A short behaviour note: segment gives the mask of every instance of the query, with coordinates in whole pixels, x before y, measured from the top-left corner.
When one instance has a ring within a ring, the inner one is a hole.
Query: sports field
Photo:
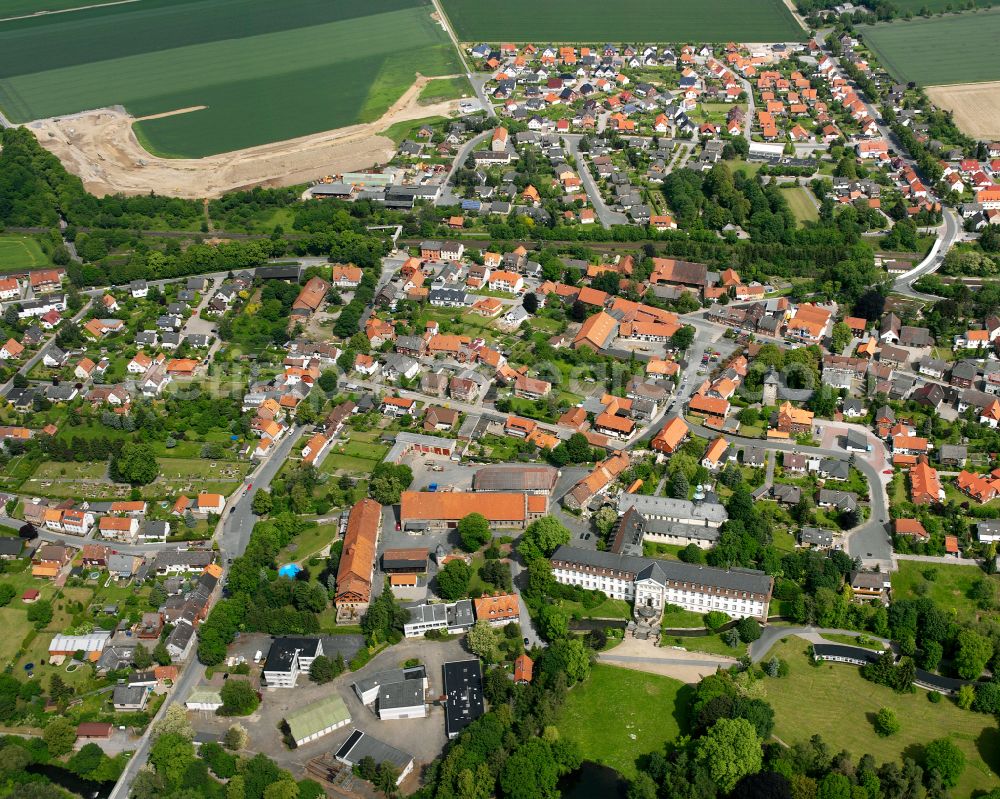
[[[781,0],[620,0],[612,5],[596,0],[514,0],[491,4],[478,0],[442,0],[442,5],[461,41],[570,42],[641,41],[681,42],[685,41],[722,42],[732,40],[746,42],[801,41],[806,36]]]
[[[330,130],[376,119],[413,83],[417,72],[429,76],[459,73],[459,59],[442,28],[431,19],[432,7],[427,0],[372,0],[363,4],[342,0],[143,0],[139,2],[0,23],[0,108],[18,123],[120,104],[137,118],[186,111],[136,123],[136,134],[156,155],[199,157]]]
[[[28,236],[13,234],[2,234],[0,238],[0,272],[9,272],[35,268],[49,264],[50,260],[43,251],[38,241]]]
[[[858,31],[878,57],[882,65],[899,81],[916,83],[924,86],[980,82],[1000,79],[1000,60],[984,55],[994,52],[1000,37],[1000,10],[964,14],[859,27]]]

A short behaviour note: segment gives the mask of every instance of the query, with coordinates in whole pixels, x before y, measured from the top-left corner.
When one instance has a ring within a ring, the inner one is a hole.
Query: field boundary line
[[[51,16],[101,8],[141,2],[141,0],[112,0],[111,2],[103,3],[93,3],[88,5],[72,8],[49,11],[43,11],[17,16],[0,18],[0,23]]]

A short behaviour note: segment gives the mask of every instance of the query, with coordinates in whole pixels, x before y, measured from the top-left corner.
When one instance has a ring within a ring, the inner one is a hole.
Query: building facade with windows
[[[661,610],[668,603],[699,613],[718,610],[733,618],[752,617],[766,621],[774,579],[760,571],[744,569],[721,569],[679,562],[580,549],[562,545],[554,553],[551,560],[553,577],[561,584],[576,585],[591,590],[601,590],[610,597],[631,602],[637,607],[643,606]]]

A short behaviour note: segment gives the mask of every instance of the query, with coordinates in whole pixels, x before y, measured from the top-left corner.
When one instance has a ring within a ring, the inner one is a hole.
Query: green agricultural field
[[[598,0],[549,0],[545,3],[523,0],[491,5],[478,0],[443,0],[442,4],[460,41],[566,42],[647,41],[675,42],[679,41],[724,42],[729,40],[762,42],[777,41],[802,41],[805,35],[781,0],[672,0],[666,4],[652,0],[622,0],[611,8]]]
[[[309,0],[144,0],[134,3],[16,21],[0,25],[0,107],[12,120],[20,122],[120,104],[137,117],[190,109],[184,113],[137,122],[135,129],[140,140],[158,155],[198,157],[296,137],[377,119],[412,83],[416,75],[451,75],[460,71],[460,61],[442,28],[431,19],[432,8],[428,0],[376,0],[363,4]]]
[[[100,5],[114,2],[118,2],[122,0],[5,0],[0,7],[0,22],[27,15],[71,11],[86,6]]]
[[[50,259],[46,256],[37,240],[29,236],[13,234],[0,235],[0,273],[36,268],[51,264]]]
[[[899,81],[912,81],[924,86],[989,81],[1000,79],[1000,62],[995,58],[977,57],[973,54],[993,52],[1000,37],[1000,10],[998,10],[875,25],[858,27],[859,32],[878,57],[882,65]]]
[[[635,776],[637,759],[655,751],[662,751],[665,743],[678,737],[687,727],[687,707],[690,688],[679,681],[666,677],[599,664],[593,667],[589,679],[569,691],[557,717],[556,725],[562,736],[578,743],[583,758],[613,767],[628,778]]]
[[[806,655],[808,643],[796,637],[790,637],[771,651],[789,663],[789,677],[764,681],[767,700],[775,710],[774,735],[787,745],[808,741],[812,735],[819,734],[834,752],[846,748],[856,761],[865,753],[871,753],[879,763],[894,761],[899,765],[904,757],[919,756],[921,747],[935,738],[949,736],[966,755],[966,766],[952,795],[966,797],[988,792],[1000,785],[1000,737],[993,716],[960,709],[947,697],[937,704],[929,702],[926,690],[918,689],[912,694],[898,694],[886,687],[863,680],[856,666],[838,663],[811,665]],[[881,707],[892,708],[901,722],[900,732],[884,739],[875,733],[872,720]]]

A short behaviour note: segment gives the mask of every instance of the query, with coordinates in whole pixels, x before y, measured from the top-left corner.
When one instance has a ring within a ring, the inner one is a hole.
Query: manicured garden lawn
[[[632,613],[630,605],[624,600],[608,598],[598,606],[588,609],[578,602],[561,599],[560,603],[571,615],[576,614],[585,619],[631,619]]]
[[[980,612],[974,601],[969,598],[970,589],[980,579],[991,580],[995,585],[1000,585],[1000,577],[986,575],[978,566],[959,564],[938,564],[900,560],[898,572],[893,573],[891,580],[894,597],[898,599],[913,599],[923,595],[932,599],[936,605],[947,611],[954,610],[960,619],[970,619]],[[934,580],[928,580],[924,577],[924,573],[933,574]],[[922,595],[917,591],[926,591]]]
[[[845,634],[835,633],[821,633],[822,638],[834,642],[853,646],[857,646],[877,651],[882,651],[883,647],[881,643],[870,639],[866,643],[858,637]]]
[[[738,658],[747,653],[747,646],[741,642],[737,647],[729,647],[718,634],[705,636],[669,636],[661,639],[661,646],[680,646],[691,651],[696,651]]]
[[[775,711],[775,735],[789,746],[819,733],[833,751],[847,749],[857,761],[864,753],[871,753],[879,763],[892,760],[901,765],[902,755],[919,757],[919,747],[938,737],[951,736],[954,742],[966,754],[966,767],[952,795],[956,797],[969,797],[979,791],[987,792],[1000,785],[1000,736],[992,716],[959,709],[948,697],[935,705],[927,700],[927,692],[918,688],[913,694],[897,694],[890,689],[864,680],[856,666],[838,663],[811,665],[806,655],[808,643],[796,637],[790,637],[772,649],[772,653],[788,662],[790,668],[789,677],[764,681],[767,699]],[[883,739],[875,733],[871,720],[882,706],[893,709],[901,723],[899,734]]]
[[[377,462],[373,459],[361,458],[335,452],[330,452],[324,458],[320,468],[322,472],[332,473],[339,471],[358,474],[370,474]]]
[[[700,628],[704,627],[704,619],[703,615],[686,609],[677,609],[663,612],[661,626],[664,628]]]
[[[288,561],[303,562],[336,539],[339,532],[339,525],[335,523],[325,523],[307,529],[294,538],[292,543],[279,552],[277,559],[282,564]]]
[[[687,727],[687,701],[691,688],[674,679],[600,664],[593,666],[589,679],[571,689],[557,717],[556,725],[563,736],[578,743],[583,758],[611,766],[627,777],[636,775],[636,759],[655,751],[661,751],[665,743],[678,737]]]

